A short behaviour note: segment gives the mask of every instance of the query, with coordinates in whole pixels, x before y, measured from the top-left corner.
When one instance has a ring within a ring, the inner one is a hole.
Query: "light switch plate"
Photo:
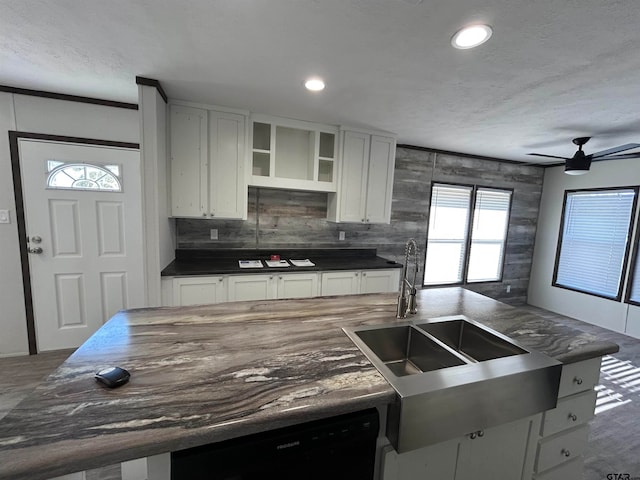
[[[210,229],[210,239],[213,240],[218,240],[218,229]]]
[[[3,210],[5,209],[1,210],[0,211],[0,223],[3,224],[10,224],[11,222],[10,217],[9,210]]]

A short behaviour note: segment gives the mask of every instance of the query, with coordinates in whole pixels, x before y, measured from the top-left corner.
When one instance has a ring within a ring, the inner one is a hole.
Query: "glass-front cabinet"
[[[254,115],[252,119],[252,149],[250,185],[264,187],[331,192],[336,192],[337,154],[337,145],[338,127],[273,117]]]

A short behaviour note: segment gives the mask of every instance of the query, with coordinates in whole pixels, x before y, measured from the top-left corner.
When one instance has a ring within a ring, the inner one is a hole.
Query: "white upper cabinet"
[[[339,186],[337,193],[329,195],[328,220],[338,222],[375,223],[390,223],[394,171],[395,163],[395,139],[391,137],[372,134],[364,132],[344,130],[341,136],[341,170]]]
[[[171,104],[170,109],[171,195],[172,217],[185,217],[247,219],[246,151],[246,129],[247,117],[241,114],[183,105]]]
[[[337,149],[338,128],[332,126],[259,115],[253,115],[252,121],[251,143],[252,147],[250,185],[261,187],[330,192],[336,192]]]
[[[245,133],[246,117],[238,114],[209,111],[209,181],[210,215],[215,218],[246,219],[247,215],[247,186],[245,172]]]
[[[172,216],[181,217],[192,217],[206,215],[207,203],[207,195],[208,123],[207,110],[177,105],[170,105],[170,156],[171,178],[171,210]]]

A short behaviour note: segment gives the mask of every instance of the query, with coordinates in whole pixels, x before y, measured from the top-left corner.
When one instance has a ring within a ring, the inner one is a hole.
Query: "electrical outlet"
[[[339,231],[339,239],[340,241],[344,241],[345,239],[345,232],[343,231]]]
[[[210,239],[213,240],[218,240],[218,229],[210,229]]]
[[[8,224],[11,223],[10,219],[9,210],[0,210],[0,223]]]
[[[511,285],[506,285],[506,293],[510,293],[511,291]]]

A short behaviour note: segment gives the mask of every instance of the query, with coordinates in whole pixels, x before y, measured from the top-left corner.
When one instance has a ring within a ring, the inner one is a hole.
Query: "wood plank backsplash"
[[[326,221],[327,193],[249,188],[248,220],[176,219],[177,248],[223,249],[234,248],[270,248],[276,253],[279,248],[377,248],[379,255],[400,262],[404,261],[404,243],[413,236],[422,247],[420,254],[424,263],[431,185],[432,181],[514,189],[506,252],[503,281],[468,285],[467,288],[511,304],[525,304],[529,279],[544,172],[543,168],[432,152],[404,147],[397,147],[391,221],[390,225],[337,224]],[[218,228],[219,240],[209,240],[210,231]],[[340,231],[345,231],[345,241],[338,241]],[[508,284],[512,287],[510,293],[505,292]]]

